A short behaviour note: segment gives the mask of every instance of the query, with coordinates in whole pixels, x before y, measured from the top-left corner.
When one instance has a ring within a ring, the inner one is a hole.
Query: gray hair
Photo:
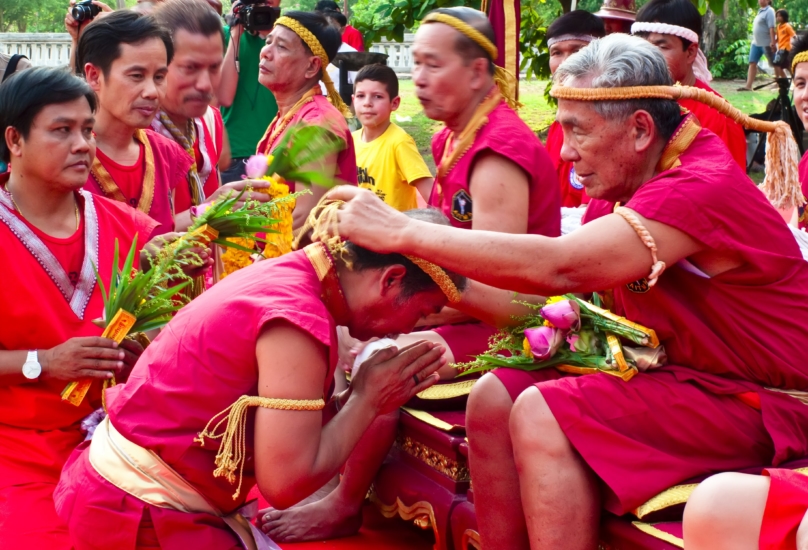
[[[595,41],[571,56],[561,64],[553,77],[556,84],[579,86],[571,81],[586,78],[591,78],[590,88],[610,88],[640,86],[672,85],[673,81],[664,57],[656,46],[641,38],[625,34],[615,33]],[[681,121],[681,112],[678,104],[674,100],[658,99],[639,99],[616,101],[595,101],[593,107],[601,117],[617,121],[624,120],[638,110],[646,111],[651,115],[659,132],[665,139],[669,139]]]

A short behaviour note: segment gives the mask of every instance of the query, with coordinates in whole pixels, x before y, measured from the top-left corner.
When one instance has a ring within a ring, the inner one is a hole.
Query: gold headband
[[[794,58],[792,62],[791,69],[792,75],[797,64],[804,62],[808,62],[808,50],[806,50],[797,54]]]
[[[338,211],[343,201],[328,200],[325,196],[311,211],[304,225],[300,231],[296,248],[299,244],[300,238],[304,236],[311,230],[311,240],[322,242],[328,247],[333,256],[342,258],[349,268],[351,263],[345,257],[346,249],[344,243],[339,236],[337,220]],[[461,293],[444,269],[424,259],[409,255],[403,255],[417,266],[433,280],[451,303],[458,303],[461,299]]]
[[[483,49],[488,55],[492,62],[496,62],[498,55],[498,50],[495,44],[490,41],[485,35],[470,25],[457,18],[447,14],[434,12],[427,15],[422,21],[422,23],[432,23],[436,22],[445,24],[453,28],[473,41]],[[517,101],[515,92],[516,86],[516,79],[514,75],[501,66],[495,65],[495,69],[494,80],[503,96],[506,100],[511,108],[517,109],[523,105]]]
[[[337,91],[327,71],[327,67],[330,61],[325,51],[320,42],[311,31],[310,31],[298,21],[288,16],[283,16],[277,19],[275,25],[281,25],[295,32],[308,47],[312,52],[316,56],[321,60],[322,81],[325,86],[329,101],[346,117],[351,117],[352,115],[350,110]]]
[[[646,86],[603,88],[574,88],[555,84],[549,94],[556,99],[579,101],[621,101],[635,99],[667,99],[672,100],[691,99],[707,105],[741,125],[755,131],[768,133],[765,164],[767,168],[764,180],[760,188],[772,204],[779,209],[802,206],[805,202],[798,176],[798,166],[800,159],[799,149],[788,124],[782,121],[771,122],[751,118],[733,106],[723,98],[709,91],[689,86]]]

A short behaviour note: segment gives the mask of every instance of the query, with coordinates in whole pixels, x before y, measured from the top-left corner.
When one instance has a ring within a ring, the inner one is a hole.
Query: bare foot
[[[305,505],[300,505],[284,510],[270,509],[259,518],[259,527],[276,542],[298,542],[329,539],[354,535],[362,525],[361,502],[358,507],[349,505],[341,501],[337,495],[338,491],[334,491],[324,499]]]

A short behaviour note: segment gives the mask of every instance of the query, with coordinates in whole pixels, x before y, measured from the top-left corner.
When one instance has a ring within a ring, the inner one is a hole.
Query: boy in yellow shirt
[[[359,186],[373,191],[389,205],[401,211],[417,208],[417,192],[427,201],[433,185],[433,177],[418,150],[414,139],[401,128],[390,121],[391,113],[399,108],[400,102],[397,76],[392,68],[379,64],[373,64],[362,68],[355,77],[353,102],[356,115],[363,127],[353,133],[356,154],[358,182]]]

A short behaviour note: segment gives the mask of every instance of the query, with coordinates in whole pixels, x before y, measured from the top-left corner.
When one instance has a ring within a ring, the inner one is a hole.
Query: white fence
[[[34,66],[65,66],[69,64],[71,42],[68,33],[0,33],[0,52],[8,54],[22,54],[28,57]]]
[[[71,44],[69,35],[65,33],[0,33],[0,52],[10,54],[22,54],[27,56],[35,66],[52,66],[67,65],[69,61]],[[412,62],[411,50],[414,34],[406,34],[404,43],[390,42],[382,42],[372,45],[370,51],[388,54],[388,65],[398,73],[407,73],[411,72]]]

